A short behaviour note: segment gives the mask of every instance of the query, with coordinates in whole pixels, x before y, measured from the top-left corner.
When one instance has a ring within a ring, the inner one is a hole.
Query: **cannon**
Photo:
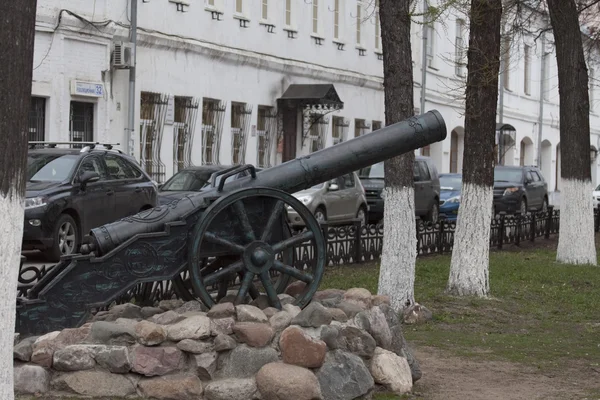
[[[200,300],[208,309],[229,295],[229,300],[239,304],[261,295],[266,296],[271,306],[281,309],[280,295],[294,278],[307,284],[292,303],[302,308],[309,304],[321,281],[326,265],[326,245],[320,225],[303,203],[290,194],[445,139],[447,133],[445,123],[438,111],[429,112],[259,172],[251,165],[242,165],[227,169],[214,176],[211,187],[158,207],[91,230],[85,238],[80,253],[66,256],[31,288],[25,298],[19,298],[17,305],[17,331],[23,335],[38,334],[83,324],[90,316],[90,309],[106,306],[140,283],[171,280],[181,297]],[[301,269],[293,266],[295,246],[309,243],[313,257],[308,268]],[[293,209],[304,221],[304,231],[293,235],[286,214]],[[249,176],[235,180],[227,180],[248,169]],[[229,290],[237,280],[239,287],[234,291]],[[182,275],[185,271],[190,275],[185,282]]]

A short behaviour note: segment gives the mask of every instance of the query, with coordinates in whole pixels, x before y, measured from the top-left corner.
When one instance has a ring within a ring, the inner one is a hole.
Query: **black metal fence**
[[[360,226],[358,221],[352,225],[337,226],[321,225],[327,241],[327,266],[373,262],[381,257],[384,231],[382,225],[372,225]],[[491,221],[490,247],[500,250],[507,244],[519,245],[526,241],[532,242],[540,238],[548,239],[550,235],[559,233],[560,212],[550,207],[547,212],[529,213],[525,215],[501,215]],[[448,253],[452,251],[456,222],[444,220],[432,225],[417,220],[417,256],[424,256]],[[179,298],[171,281],[157,281],[157,282],[138,284],[115,302],[119,304],[133,301],[139,304],[155,304],[162,299]],[[40,279],[51,270],[54,266],[22,266],[26,258],[22,257],[19,275],[18,297],[25,297],[29,289]],[[314,260],[312,252],[313,248],[308,242],[296,247],[295,267],[301,269],[309,268]],[[595,232],[600,231],[600,213],[594,209]]]

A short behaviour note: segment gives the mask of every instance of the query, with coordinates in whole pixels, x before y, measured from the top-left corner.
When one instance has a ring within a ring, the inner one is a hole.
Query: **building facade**
[[[30,130],[30,140],[112,142],[134,155],[157,182],[163,182],[184,166],[208,163],[251,163],[264,168],[371,131],[384,125],[383,62],[376,0],[138,0],[134,130],[129,131],[129,64],[128,37],[131,18],[128,0],[38,0]],[[540,44],[532,36],[503,44],[509,51],[504,55],[499,110],[498,150],[504,165],[535,164],[539,159],[551,191],[560,191],[559,117],[556,60],[549,45],[543,58]],[[468,25],[461,13],[449,10],[433,24],[413,24],[413,53],[416,113],[433,109],[440,111],[448,125],[449,137],[418,152],[432,157],[441,172],[461,172],[464,141],[464,92]],[[589,91],[592,108],[590,146],[600,148],[600,109],[593,89]],[[591,165],[594,183],[598,176],[599,160],[595,158]]]

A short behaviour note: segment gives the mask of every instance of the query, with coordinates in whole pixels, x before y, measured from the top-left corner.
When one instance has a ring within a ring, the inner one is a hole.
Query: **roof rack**
[[[113,150],[113,145],[114,146],[118,146],[121,143],[111,143],[89,142],[78,141],[68,142],[55,142],[33,141],[28,142],[30,150],[34,148],[41,145],[45,147],[54,148],[58,145],[80,145],[84,146],[81,150],[81,152],[87,152],[91,150],[95,149],[96,146],[101,146],[108,150]],[[124,153],[118,149],[114,149],[120,153]]]

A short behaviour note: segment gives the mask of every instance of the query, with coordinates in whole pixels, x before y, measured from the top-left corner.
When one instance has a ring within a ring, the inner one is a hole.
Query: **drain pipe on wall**
[[[136,64],[137,42],[137,10],[138,0],[131,0],[131,18],[130,37],[130,41],[132,44],[132,58],[131,62],[132,64],[129,70],[129,82],[128,115],[128,146],[127,151],[130,156],[134,157],[134,153],[135,139],[134,141],[135,123],[136,83]]]
[[[427,70],[427,56],[428,26],[427,22],[428,0],[423,0],[423,34],[422,43],[423,47],[422,56],[422,71],[421,82],[420,105],[420,112],[421,114],[425,113],[426,84]]]
[[[541,39],[541,48],[542,50],[540,80],[539,110],[538,125],[537,152],[537,156],[536,165],[541,171],[542,167],[542,157],[541,153],[542,149],[543,117],[544,109],[544,98],[546,74],[546,63],[545,61],[547,56],[545,42],[545,36],[546,35],[542,34]]]

